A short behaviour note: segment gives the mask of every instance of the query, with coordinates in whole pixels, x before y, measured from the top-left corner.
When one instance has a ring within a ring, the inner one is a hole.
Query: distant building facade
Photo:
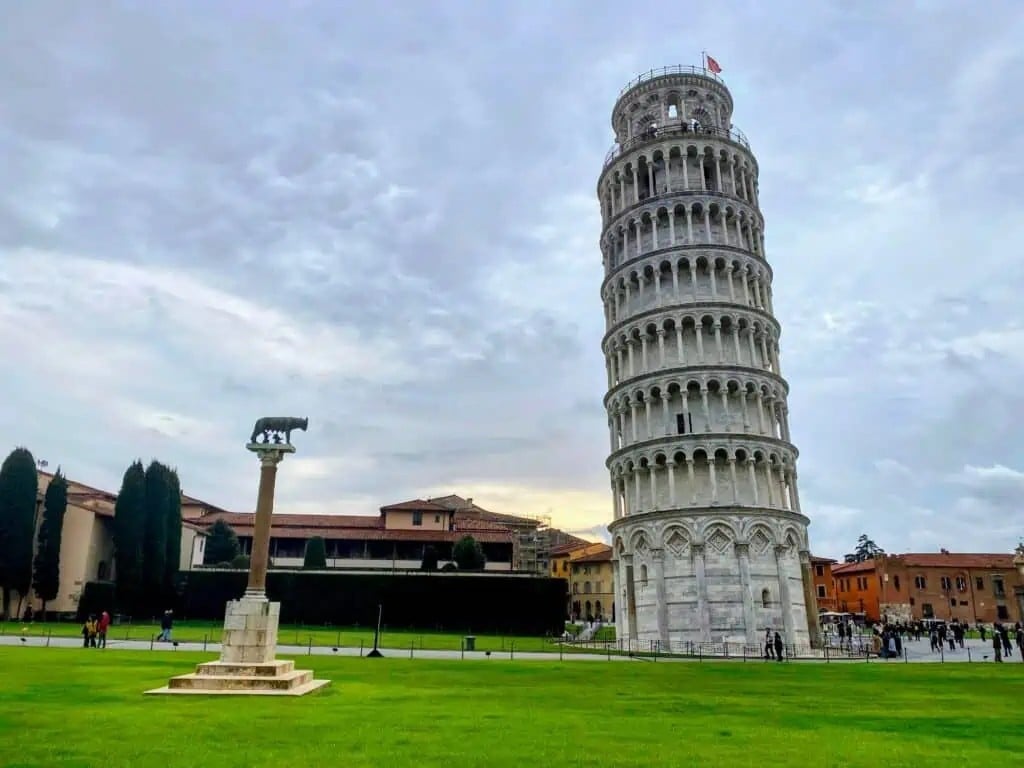
[[[567,617],[572,620],[592,620],[615,621],[614,571],[613,550],[607,544],[579,541],[561,545],[552,549],[550,559],[550,577],[564,579],[567,583]]]
[[[516,532],[507,526],[430,501],[416,499],[381,507],[378,515],[276,514],[272,516],[270,539],[270,559],[272,567],[302,567],[307,542],[316,536],[325,539],[328,568],[412,570],[420,569],[427,546],[433,547],[439,557],[439,568],[452,561],[452,548],[464,536],[472,536],[481,546],[487,560],[485,571],[512,571]],[[254,514],[216,512],[194,520],[195,524],[207,530],[218,520],[222,520],[236,531],[243,555],[251,552],[254,523]]]
[[[970,623],[1013,623],[1024,620],[1024,578],[1013,554],[991,553],[954,553],[943,551],[937,553],[912,553],[880,556],[861,563],[836,564],[832,569],[836,592],[837,610],[864,614],[868,621],[907,621],[927,619],[957,620]]]
[[[837,603],[835,589],[835,582],[832,572],[833,566],[837,563],[836,559],[814,556],[810,558],[811,563],[813,590],[818,612],[837,611]]]

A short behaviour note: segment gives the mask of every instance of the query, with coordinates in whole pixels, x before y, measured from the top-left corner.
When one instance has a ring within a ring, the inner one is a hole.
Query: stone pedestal
[[[152,694],[274,695],[300,696],[328,685],[330,681],[314,679],[311,671],[294,669],[294,662],[275,659],[280,604],[270,602],[264,598],[244,597],[227,603],[220,661],[199,664],[195,673],[172,677],[168,686],[146,692]]]

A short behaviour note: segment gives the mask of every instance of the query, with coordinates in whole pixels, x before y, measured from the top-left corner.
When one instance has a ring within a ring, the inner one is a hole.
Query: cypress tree
[[[36,554],[34,564],[34,591],[42,602],[42,614],[45,619],[46,603],[57,598],[60,575],[59,567],[61,546],[62,526],[67,504],[67,482],[58,467],[45,492],[43,516],[38,532]]]
[[[168,470],[160,462],[152,461],[145,471],[145,521],[143,545],[142,574],[145,608],[151,612],[162,610],[167,547]]]
[[[13,450],[0,466],[0,587],[3,591],[3,615],[9,618],[12,592],[17,591],[22,598],[28,593],[32,576],[33,543],[38,486],[38,477],[34,458],[28,449],[20,447]]]
[[[309,539],[306,544],[303,567],[307,569],[326,569],[326,551],[325,540],[321,537],[317,536]]]
[[[141,461],[137,460],[126,470],[116,502],[114,528],[116,575],[119,606],[128,612],[135,613],[141,608],[141,586],[143,582],[143,545],[146,529],[146,474]]]
[[[180,568],[182,519],[181,514],[181,495],[180,482],[176,471],[168,469],[167,481],[167,491],[168,499],[166,511],[166,550],[165,569],[163,581],[165,594],[171,596],[174,592],[175,581]]]
[[[217,565],[225,563],[230,563],[239,555],[240,547],[235,531],[223,520],[217,519],[209,529],[204,558],[204,564],[211,565]]]

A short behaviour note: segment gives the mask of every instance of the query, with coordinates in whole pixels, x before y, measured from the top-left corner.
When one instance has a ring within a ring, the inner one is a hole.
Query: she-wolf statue
[[[256,443],[258,436],[262,435],[266,443],[270,443],[272,434],[284,434],[284,443],[289,444],[291,432],[296,428],[306,432],[308,425],[308,418],[286,417],[262,417],[256,421],[249,443]],[[281,442],[279,438],[274,442]]]

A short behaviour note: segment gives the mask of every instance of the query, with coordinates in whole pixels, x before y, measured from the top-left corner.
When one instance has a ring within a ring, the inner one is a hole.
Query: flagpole
[[[707,69],[706,60],[706,50],[702,50],[702,68],[705,73],[706,73]]]

